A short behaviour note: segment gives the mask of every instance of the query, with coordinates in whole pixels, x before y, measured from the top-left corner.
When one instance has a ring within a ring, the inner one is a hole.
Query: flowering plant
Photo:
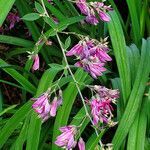
[[[45,150],[49,149],[56,150],[63,149],[70,150],[74,149],[85,150],[91,150],[144,149],[149,149],[149,109],[149,96],[150,50],[150,40],[147,35],[149,35],[149,23],[146,8],[148,8],[148,2],[144,0],[137,2],[134,0],[119,1],[115,0],[43,0],[36,1],[22,0],[8,0],[7,2],[0,0],[0,44],[0,74],[1,78],[0,93],[0,149],[10,149]]]

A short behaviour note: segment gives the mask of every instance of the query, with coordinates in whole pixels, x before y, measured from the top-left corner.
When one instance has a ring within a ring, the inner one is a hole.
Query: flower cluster
[[[82,14],[86,15],[86,21],[91,24],[96,25],[99,23],[99,20],[97,16],[99,16],[99,18],[103,21],[108,22],[110,21],[110,17],[108,16],[107,11],[112,10],[111,6],[107,6],[103,4],[105,3],[101,2],[86,2],[86,0],[76,0],[76,4],[77,6],[80,10]]]
[[[57,137],[55,143],[56,145],[65,149],[66,149],[70,150],[76,146],[77,142],[75,138],[75,137],[77,133],[77,127],[73,125],[71,125],[67,126],[61,127],[59,130],[63,133]],[[85,144],[82,138],[80,138],[78,144],[79,150],[85,150]]]
[[[91,101],[89,101],[89,102],[91,109],[91,114],[93,118],[93,122],[95,126],[96,125],[100,122],[103,123],[111,123],[111,119],[113,116],[112,112],[111,112],[113,109],[114,108],[110,105],[113,103],[115,103],[116,99],[119,98],[119,94],[118,90],[112,90],[102,86],[94,86],[94,88],[93,88],[97,94],[95,95],[97,96],[92,97]]]
[[[107,54],[108,50],[109,50],[107,45],[108,43],[106,42],[107,38],[103,39],[105,40],[100,42],[94,40],[90,40],[87,38],[86,38],[82,40],[77,44],[69,51],[66,54],[66,56],[70,56],[75,55],[79,60],[75,65],[78,67],[82,67],[85,71],[89,72],[93,78],[97,78],[97,76],[101,76],[104,71],[106,71],[106,68],[104,68],[105,63],[112,60],[110,56]]]
[[[14,13],[10,12],[7,17],[7,21],[10,23],[9,27],[10,31],[13,27],[14,29],[15,24],[20,21],[20,18],[17,13]]]
[[[49,94],[48,92],[44,93],[40,96],[37,98],[32,98],[33,101],[35,101],[32,106],[32,107],[35,111],[36,112],[37,112],[39,116],[42,120],[43,122],[50,118],[50,117],[54,117],[56,114],[57,109],[62,103],[62,96],[61,91],[59,91],[59,94],[56,98],[56,95],[51,103],[49,101]]]

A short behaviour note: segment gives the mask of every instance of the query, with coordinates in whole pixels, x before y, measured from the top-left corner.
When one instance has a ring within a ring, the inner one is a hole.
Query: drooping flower
[[[101,2],[86,2],[86,0],[76,0],[76,4],[77,6],[80,10],[82,14],[86,15],[86,21],[91,24],[96,25],[100,22],[99,21],[97,17],[97,14],[99,14],[99,18],[103,21],[105,22],[109,22],[110,21],[110,17],[108,16],[107,11],[112,10],[111,7],[112,6],[107,6],[103,4],[105,3]]]
[[[51,116],[53,117],[56,116],[56,112],[58,107],[62,104],[62,98],[58,99],[58,97],[54,97],[54,98],[51,104],[50,115]]]
[[[80,9],[81,13],[85,14],[86,15],[90,12],[89,8],[86,2],[86,0],[77,0],[76,3],[77,7]]]
[[[38,54],[36,54],[32,56],[32,58],[34,62],[32,68],[33,71],[38,70],[40,65],[39,57]]]
[[[99,86],[94,86],[94,89],[97,93],[97,95],[91,99],[90,104],[91,110],[91,114],[93,118],[93,122],[95,126],[96,125],[100,122],[103,123],[110,123],[112,124],[111,118],[113,117],[112,111],[113,111],[112,103],[115,103],[116,99],[119,98],[119,94],[118,90],[113,90],[105,88],[107,87]]]
[[[65,149],[71,150],[71,149],[75,147],[77,142],[75,140],[75,136],[77,132],[76,126],[70,125],[71,126],[66,126],[62,127],[59,129],[62,133],[61,135],[57,137],[55,143],[56,145]]]
[[[119,97],[119,92],[116,88],[115,90],[109,89],[103,86],[101,86],[95,85],[94,87],[94,91],[95,89],[96,91],[100,96],[100,97],[111,100],[111,101],[114,100],[118,99]]]
[[[61,96],[59,91],[59,94],[56,98],[56,95],[51,103],[49,101],[50,98],[48,92],[46,92],[44,93],[40,96],[37,98],[32,98],[33,101],[35,101],[32,106],[32,107],[42,120],[43,122],[50,118],[50,117],[54,117],[56,116],[56,112],[58,108],[62,103],[62,94]]]
[[[99,11],[99,16],[102,21],[109,22],[110,21],[110,17],[104,12],[103,11]]]
[[[32,98],[33,101],[35,101],[32,106],[32,107],[42,120],[43,122],[47,120],[50,116],[49,114],[51,107],[49,103],[49,98],[48,93],[45,93],[43,94],[37,98]]]
[[[13,27],[14,29],[15,24],[20,21],[20,18],[17,13],[14,13],[10,12],[7,17],[7,21],[10,23],[9,27],[10,31]]]
[[[80,138],[78,144],[79,150],[85,150],[85,143],[82,138]]]
[[[100,77],[105,70],[106,72],[106,68],[104,68],[104,63],[101,63],[97,57],[90,56],[89,59],[86,59],[86,58],[76,63],[75,66],[80,67],[82,67],[85,71],[89,72],[92,77],[96,79],[99,75]]]

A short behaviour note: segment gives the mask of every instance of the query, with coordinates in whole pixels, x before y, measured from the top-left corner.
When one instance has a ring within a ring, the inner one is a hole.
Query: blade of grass
[[[132,124],[136,116],[137,112],[138,111],[141,104],[142,98],[142,97],[144,93],[146,82],[148,79],[149,74],[150,70],[150,59],[149,61],[150,53],[149,49],[150,45],[150,39],[148,39],[147,42],[144,40],[143,39],[142,50],[141,59],[138,70],[137,75],[135,79],[135,83],[134,84],[133,89],[129,98],[129,100],[127,106],[123,115],[120,122],[114,137],[112,142],[115,150],[119,149],[123,141],[127,135]]]
[[[126,46],[124,37],[121,25],[118,17],[115,11],[111,12],[110,11],[111,20],[109,24],[108,22],[108,27],[112,43],[115,56],[116,59],[119,72],[121,84],[123,96],[125,106],[127,104],[128,98],[130,94],[131,88],[130,70],[129,70],[127,54],[126,50]]]
[[[18,126],[21,121],[25,118],[29,111],[31,107],[31,103],[30,101],[24,105],[10,118],[5,125],[1,130],[0,139],[1,143],[0,141],[0,148],[2,148],[4,144],[8,139],[13,132]]]
[[[140,39],[141,41],[140,28],[140,23],[139,22],[140,18],[138,14],[138,7],[142,7],[137,5],[140,4],[136,2],[138,1],[132,0],[126,0],[129,10],[131,18],[132,24],[132,28],[131,28],[133,32],[133,36],[134,42],[136,45],[139,45]]]
[[[5,35],[0,35],[0,43],[4,43],[14,45],[24,47],[28,47],[26,48],[31,47],[35,46],[34,45],[33,42],[32,42],[28,40],[23,39],[16,37],[9,36]]]
[[[4,71],[10,75],[18,82],[29,92],[33,94],[35,93],[36,89],[29,81],[14,69],[10,68],[3,68]],[[8,65],[4,60],[0,59],[0,66],[3,65]]]
[[[0,15],[1,13],[0,21],[0,25],[1,27],[7,15],[11,9],[15,1],[16,0],[11,0],[3,1],[5,0],[0,0]]]

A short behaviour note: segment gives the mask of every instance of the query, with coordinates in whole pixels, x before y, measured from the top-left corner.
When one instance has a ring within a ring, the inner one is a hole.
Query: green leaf
[[[88,144],[89,146],[86,145],[86,148],[89,150],[94,150],[97,144],[98,144],[102,137],[105,132],[104,128],[98,136],[95,135],[93,139],[93,135],[92,134],[92,139]]]
[[[0,43],[3,43],[10,44],[23,47],[28,47],[26,48],[31,47],[35,46],[34,45],[33,42],[32,42],[28,40],[23,39],[15,37],[4,35],[0,35]]]
[[[71,40],[70,35],[66,40],[65,42],[64,49],[68,49],[71,43]]]
[[[150,51],[149,52],[150,44],[150,39],[148,39],[147,42],[144,40],[143,40],[141,57],[141,61],[140,61],[138,70],[137,75],[135,79],[135,80],[134,84],[133,89],[129,98],[127,106],[123,115],[120,122],[114,137],[112,142],[115,150],[119,149],[123,141],[127,135],[132,124],[133,123],[138,111],[141,104],[142,98],[144,93],[146,82],[147,82],[150,71]]]
[[[7,15],[11,9],[15,1],[16,0],[5,0],[7,1],[3,0],[0,0],[0,25],[1,27]]]
[[[10,68],[3,68],[4,71],[10,75],[17,81],[29,92],[33,94],[35,93],[36,89],[29,81],[14,69]],[[0,59],[0,66],[3,65],[8,65],[4,60]]]
[[[64,68],[64,66],[58,64],[52,63],[48,65],[50,66],[50,67],[59,71],[63,70]]]
[[[31,107],[31,101],[28,102],[24,105],[10,118],[2,129],[0,133],[1,133],[0,136],[0,142],[1,140],[0,144],[0,148],[2,148],[4,144],[7,140],[9,137],[18,126],[21,121],[24,120],[24,119],[28,113]]]
[[[30,14],[26,14],[26,15],[22,17],[22,19],[28,21],[32,21],[36,20],[40,18],[40,15],[37,13],[28,13]]]
[[[30,115],[28,115],[25,120],[23,126],[19,135],[15,142],[12,146],[10,150],[19,150],[23,149],[23,147],[24,143],[27,138],[27,133],[30,119]]]
[[[44,10],[40,3],[39,3],[35,1],[35,7],[37,11],[41,14],[44,14],[45,11]]]
[[[0,111],[0,116],[1,116],[6,113],[15,108],[17,105],[14,105],[10,106],[2,111],[1,113]]]
[[[135,44],[138,45],[139,45],[140,39],[141,41],[140,29],[140,25],[139,21],[140,19],[138,13],[138,8],[136,7],[142,7],[137,5],[140,4],[136,2],[138,1],[132,0],[128,0],[125,2],[127,2],[131,18],[132,24],[132,28],[131,28],[133,32],[133,36]]]
[[[128,63],[127,53],[126,49],[126,45],[123,32],[122,29],[119,19],[115,11],[111,11],[113,12],[110,12],[111,20],[108,24],[108,27],[114,52],[117,63],[121,84],[123,96],[124,102],[124,104],[126,104],[128,100],[131,90],[131,86],[130,71]]]

